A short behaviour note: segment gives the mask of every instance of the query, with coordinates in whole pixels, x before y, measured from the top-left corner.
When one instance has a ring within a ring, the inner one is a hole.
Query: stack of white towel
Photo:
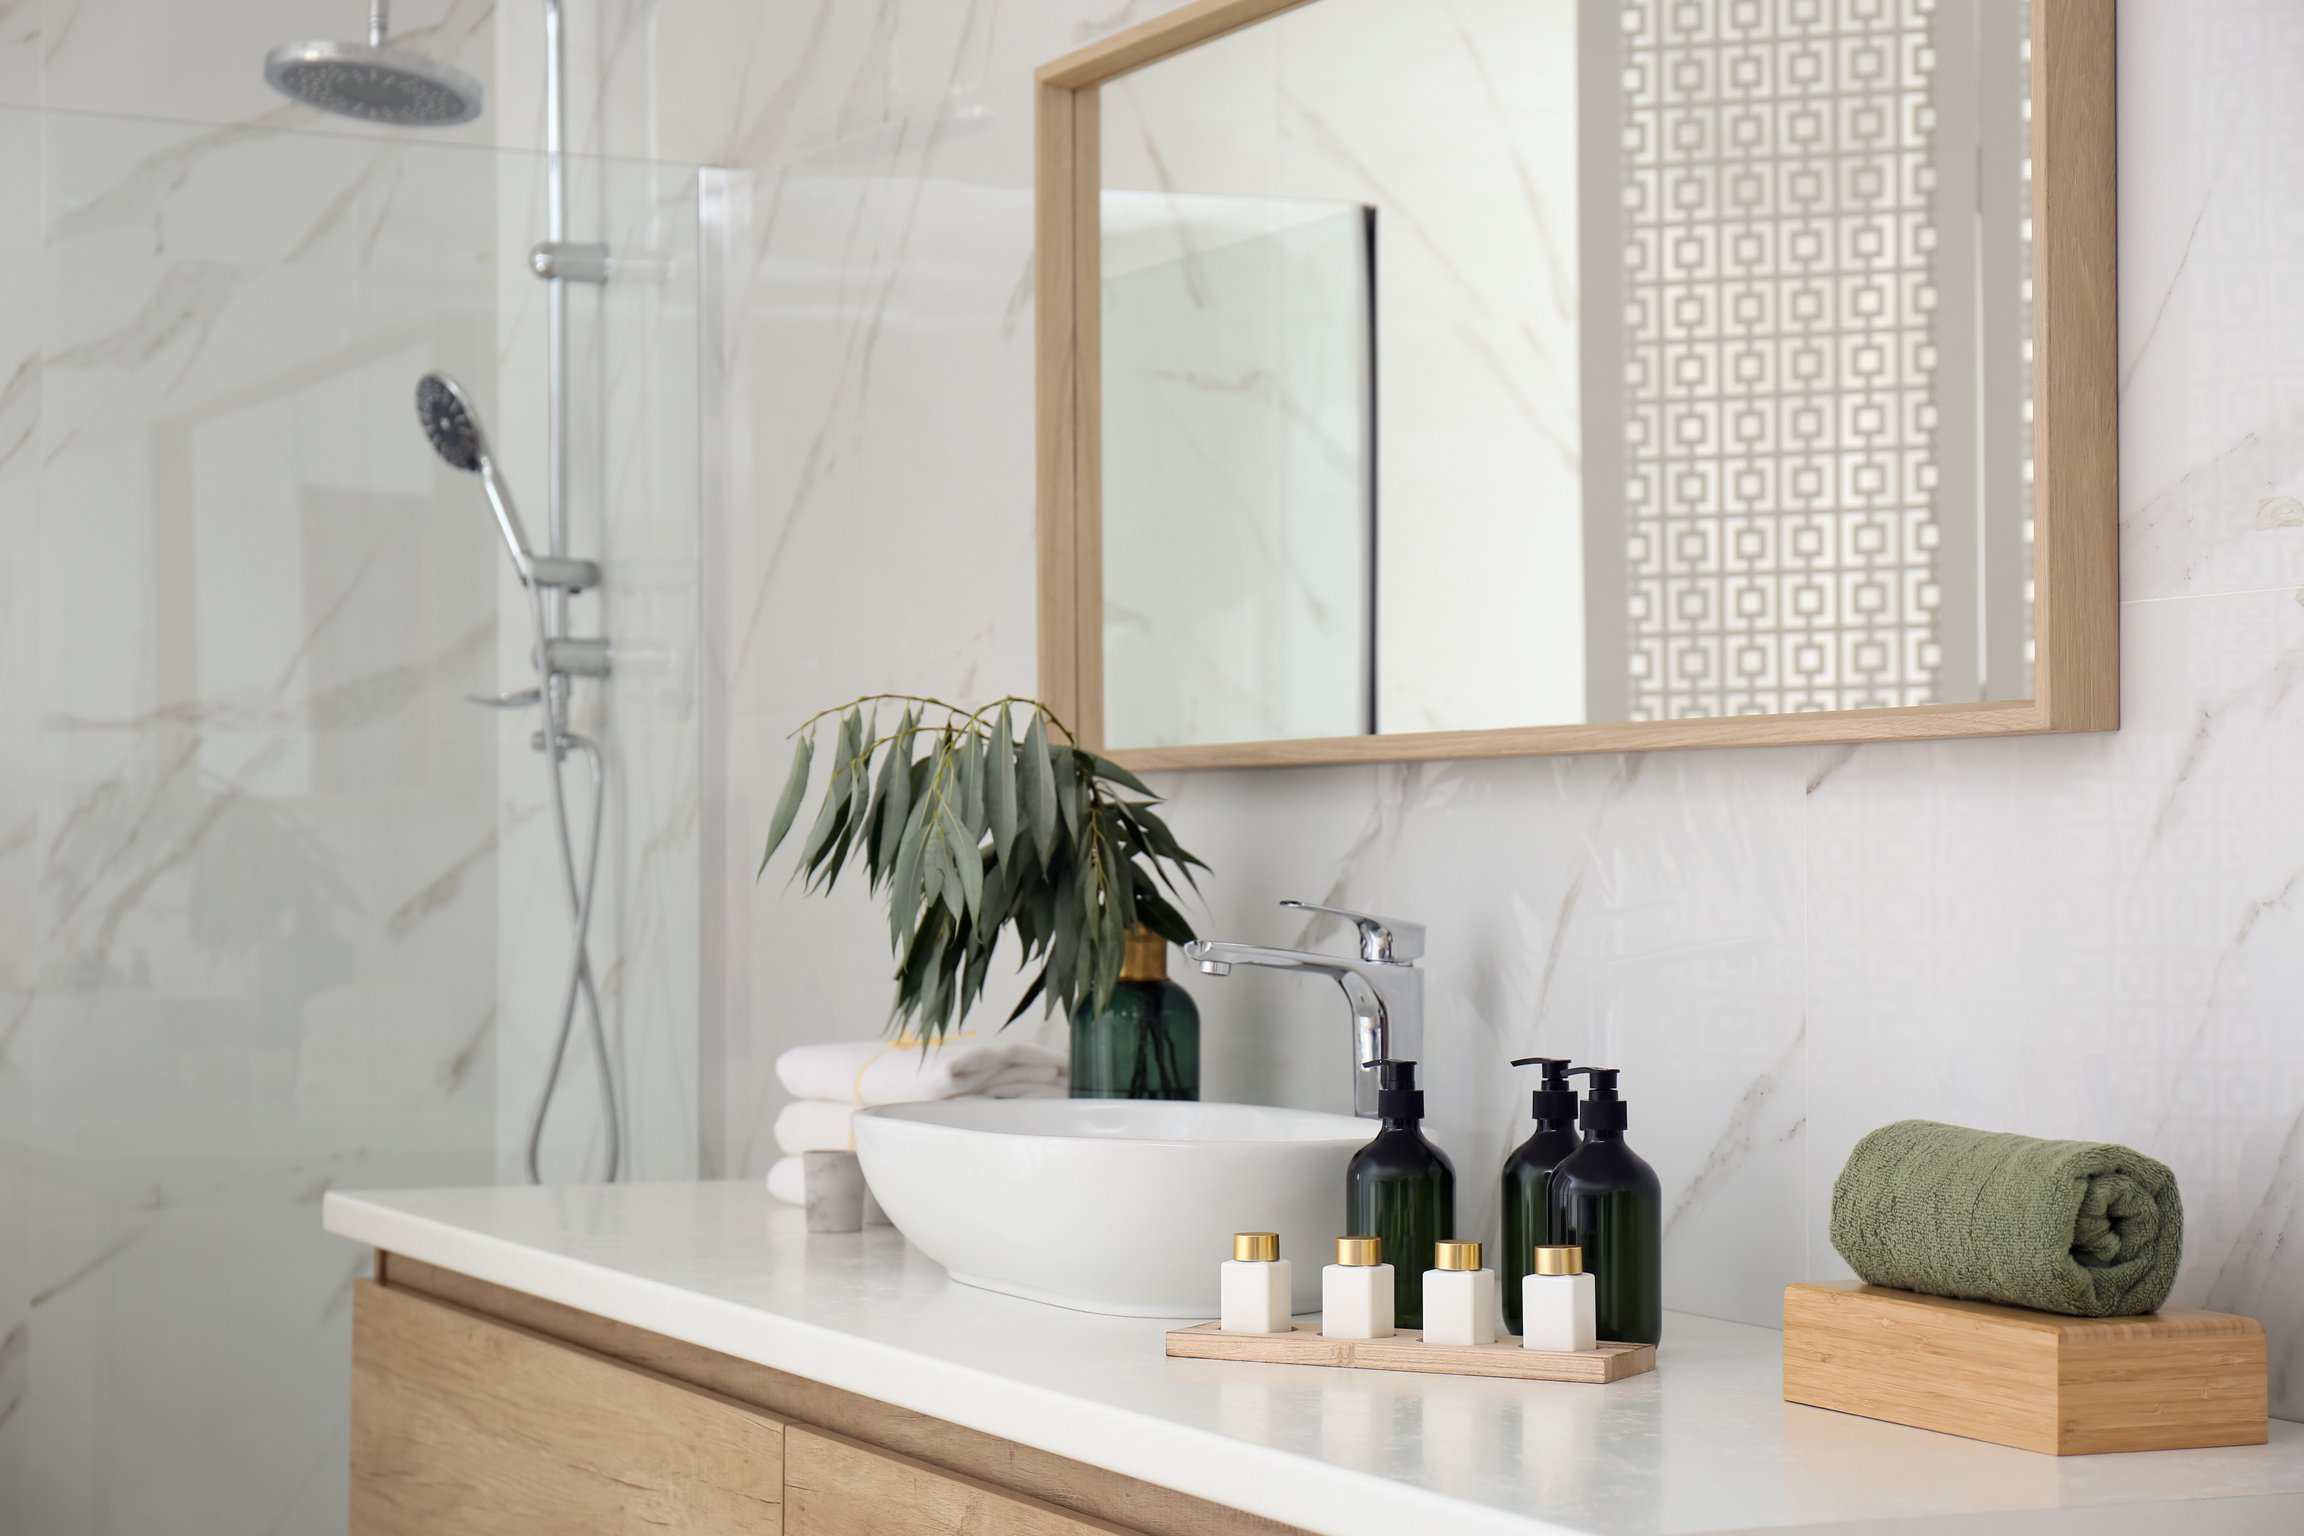
[[[1061,1098],[1068,1093],[1066,1052],[1017,1034],[980,1039],[964,1031],[930,1047],[915,1039],[810,1045],[787,1050],[778,1058],[776,1071],[783,1088],[795,1098],[778,1114],[774,1131],[781,1157],[769,1170],[767,1184],[772,1196],[792,1204],[805,1204],[804,1152],[853,1149],[851,1118],[860,1107],[964,1098]]]

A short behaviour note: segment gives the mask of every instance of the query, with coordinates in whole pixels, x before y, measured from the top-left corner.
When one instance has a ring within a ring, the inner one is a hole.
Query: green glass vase
[[[1071,1020],[1070,1093],[1073,1098],[1199,1100],[1199,1018],[1189,994],[1166,977],[1166,942],[1148,928],[1131,928],[1119,982],[1107,1007],[1092,1017]]]

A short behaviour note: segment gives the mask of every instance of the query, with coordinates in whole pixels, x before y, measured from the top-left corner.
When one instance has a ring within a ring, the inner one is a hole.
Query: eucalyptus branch
[[[829,892],[843,870],[861,862],[869,888],[888,902],[896,987],[890,1021],[939,1039],[980,1000],[993,949],[1013,930],[1024,967],[1039,966],[1010,1022],[1037,998],[1074,1016],[1105,1007],[1116,984],[1129,927],[1145,925],[1172,942],[1189,942],[1194,931],[1168,898],[1195,884],[1203,862],[1182,848],[1155,809],[1161,799],[1135,775],[1091,751],[1042,702],[1010,695],[971,711],[932,696],[872,693],[812,716],[796,730],[793,760],[771,817],[761,872],[790,834],[809,789],[818,727],[837,718],[837,738],[816,816],[802,843],[794,873],[809,890]],[[890,702],[904,707],[894,732],[880,734],[877,708]],[[1018,709],[1028,721],[1021,739],[1013,732]]]
[[[819,711],[789,733],[788,740],[811,730],[824,719],[845,715],[866,705],[892,702],[933,707],[945,710],[949,719],[958,718],[964,725],[988,735],[989,729],[980,725],[983,717],[995,711],[1019,705],[1033,709],[1064,735],[1068,742],[1077,743],[1076,735],[1050,707],[1026,696],[1007,695],[972,712],[932,696],[893,693],[877,693],[860,696],[846,704]]]

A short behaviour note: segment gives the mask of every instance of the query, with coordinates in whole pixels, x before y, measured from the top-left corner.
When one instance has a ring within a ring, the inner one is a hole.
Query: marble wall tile
[[[1507,1056],[1556,1049],[1624,1067],[1634,1132],[1667,1187],[1669,1301],[1687,1309],[1766,1323],[1787,1280],[1840,1272],[1823,1230],[1832,1179],[1854,1138],[1886,1118],[1922,1113],[2051,1135],[2121,1136],[2170,1159],[2185,1184],[2193,1225],[2182,1298],[2257,1313],[2273,1330],[2276,1412],[2304,1416],[2304,1326],[2294,1262],[2304,1051],[2280,1024],[2304,994],[2291,942],[2298,840],[2281,788],[2304,573],[2295,356],[2293,68],[2304,18],[2277,0],[2132,0],[2121,7],[2123,518],[2128,726],[2110,737],[1171,777],[1178,830],[1218,867],[1203,918],[1211,930],[1278,942],[1326,938],[1270,908],[1281,895],[1327,896],[1431,923],[1432,1119],[1466,1177],[1465,1222],[1493,1226],[1487,1173],[1525,1121]],[[781,135],[752,137],[748,321],[717,360],[755,433],[737,463],[746,514],[717,523],[712,656],[726,840],[755,847],[795,723],[809,710],[887,686],[989,695],[1030,681],[1030,67],[1163,8],[1157,0],[1100,10],[1046,0],[974,33],[905,3],[860,20],[796,11],[767,24],[771,55],[810,61]],[[765,1168],[775,1051],[800,1040],[869,1034],[885,998],[885,949],[870,902],[802,898],[730,856],[714,893],[733,938],[712,996],[728,1031],[726,1170]],[[1333,1108],[1349,1101],[1333,1001],[1284,977],[1187,978],[1206,1020],[1211,1092]],[[961,82],[986,111],[958,118],[927,81]],[[818,152],[794,137],[826,116],[852,129]]]
[[[7,0],[0,4],[0,107],[38,108],[40,98],[40,62],[45,36],[42,0]]]
[[[2130,599],[2304,585],[2304,297],[2292,275],[2304,218],[2293,200],[2270,191],[2304,178],[2304,103],[2275,84],[2304,68],[2304,13],[2280,0],[2219,0],[2197,5],[2129,2],[2120,7],[2119,96],[2120,357],[2123,419],[2122,518],[2123,592]]]
[[[1048,15],[1017,17],[986,1],[910,0],[870,7],[806,0],[799,4],[666,3],[662,0],[579,0],[567,7],[571,142],[579,151],[751,169],[839,157],[858,164],[936,122],[965,123],[1000,115],[983,89],[992,59],[1058,19]],[[523,148],[541,147],[543,130],[542,6],[500,7],[495,34],[499,120],[496,143]],[[1043,56],[1064,50],[1059,40]]]
[[[0,311],[0,423],[0,657],[32,655],[38,642],[37,564],[39,504],[37,384],[41,362],[37,304],[20,301],[42,292],[39,253],[13,244],[0,252],[0,288],[20,298]],[[38,816],[33,807],[37,773],[36,726],[39,693],[37,679],[28,668],[0,666],[0,942],[0,1079],[22,1072],[16,1055],[33,998],[30,981],[37,957]],[[32,1255],[32,1194],[30,1181],[12,1159],[0,1157],[0,1486],[14,1487],[25,1446],[32,1304],[37,1284]],[[0,125],[0,141],[20,137]],[[8,188],[9,207],[24,207]],[[37,192],[36,159],[31,188]]]
[[[112,116],[54,115],[48,155],[54,173],[32,232],[90,256],[247,264],[255,251],[282,265],[397,276],[412,273],[455,281],[485,293],[499,254],[491,211],[520,157],[502,157],[485,146],[379,135],[323,134],[276,126],[204,125]],[[12,146],[42,143],[33,121],[24,119],[25,133],[8,135]]]

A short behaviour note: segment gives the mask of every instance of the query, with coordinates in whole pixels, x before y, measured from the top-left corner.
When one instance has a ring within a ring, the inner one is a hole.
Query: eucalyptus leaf
[[[1027,729],[1022,749],[1023,778],[1020,786],[1022,805],[1043,868],[1048,866],[1054,854],[1057,825],[1059,819],[1057,786],[1048,748],[1042,714],[1035,712]]]
[[[998,862],[991,851],[987,850],[983,857],[982,886],[974,932],[978,940],[988,946],[996,940],[999,930],[1011,922],[1008,866]]]
[[[960,823],[948,819],[944,824],[952,861],[952,870],[957,876],[963,894],[966,912],[971,913],[981,910],[983,895],[983,881],[980,846]]]
[[[958,747],[960,770],[960,797],[959,820],[968,830],[980,833],[985,826],[985,754],[982,741],[971,735],[961,737]]]
[[[1118,906],[1104,907],[1097,929],[1098,953],[1093,975],[1093,988],[1088,1006],[1097,1012],[1108,1002],[1116,986],[1124,955],[1126,920]]]
[[[1035,976],[1007,1017],[1003,1024],[1012,1023],[1023,1015],[1033,1002],[1040,997],[1045,989],[1047,978],[1044,971]]]
[[[948,854],[941,828],[941,818],[933,801],[926,808],[926,821],[921,853],[921,900],[924,907],[933,908],[943,894],[945,886],[944,869]]]
[[[796,743],[792,761],[772,815],[765,847],[758,872],[764,873],[768,863],[789,832],[806,791],[810,774],[814,735],[813,730],[801,732]]]
[[[1051,949],[1048,965],[1051,987],[1058,1001],[1066,1005],[1068,1013],[1074,998],[1074,980],[1081,942],[1082,925],[1073,866],[1059,866],[1054,894]]]
[[[1136,892],[1136,919],[1171,943],[1184,944],[1192,941],[1194,934],[1190,925],[1149,883],[1139,880]]]
[[[840,842],[849,824],[848,809],[844,806],[835,806],[831,825],[822,829],[823,843],[816,845],[817,831],[811,831],[811,847],[803,850],[805,855],[801,862],[801,870],[806,879],[806,888],[813,890],[821,888],[825,861]]]
[[[918,1014],[917,1001],[926,986],[933,962],[941,950],[941,943],[947,920],[940,909],[933,909],[925,914],[919,927],[912,932],[898,972],[899,992],[890,1017],[897,1019]]]
[[[1123,924],[1133,921],[1138,910],[1134,881],[1135,871],[1132,861],[1116,848],[1107,846],[1108,880],[1111,891],[1108,907]]]
[[[1083,753],[1098,777],[1119,784],[1136,791],[1150,799],[1158,799],[1156,793],[1137,776],[1103,756],[1091,753]]]
[[[904,742],[913,718],[908,708],[900,719],[896,734],[887,743],[867,816],[871,828],[866,853],[875,885],[899,851],[901,834],[909,808],[911,766]]]
[[[992,951],[989,945],[972,947],[965,964],[959,1004],[964,1014],[980,998],[989,970]]]
[[[927,856],[935,860],[938,876],[939,894],[946,909],[956,923],[966,921],[969,911],[965,885],[954,857],[954,846],[951,840],[949,815],[941,816],[930,838]]]
[[[1051,748],[1051,773],[1056,781],[1063,822],[1073,837],[1081,838],[1086,796],[1079,764],[1082,755],[1069,747]]]
[[[828,894],[836,884],[859,826],[858,816],[844,813],[841,828],[833,846],[826,854],[818,868],[819,890]],[[852,810],[856,803],[852,799]]]
[[[901,836],[890,880],[890,911],[893,939],[899,939],[910,929],[922,903],[922,851],[928,825],[926,804],[922,801],[909,815]]]
[[[804,868],[812,870],[823,853],[828,850],[837,833],[853,784],[852,776],[843,769],[836,758],[826,794],[815,822],[801,850],[800,861]]]
[[[989,778],[987,786],[987,810],[996,858],[1004,866],[1012,859],[1018,829],[1019,807],[1015,749],[1009,707],[1004,703],[997,708],[989,752]]]
[[[924,991],[919,1008],[922,1033],[932,1038],[940,1037],[948,1027],[951,1011],[950,974],[942,945],[932,948],[930,962],[924,975]]]

